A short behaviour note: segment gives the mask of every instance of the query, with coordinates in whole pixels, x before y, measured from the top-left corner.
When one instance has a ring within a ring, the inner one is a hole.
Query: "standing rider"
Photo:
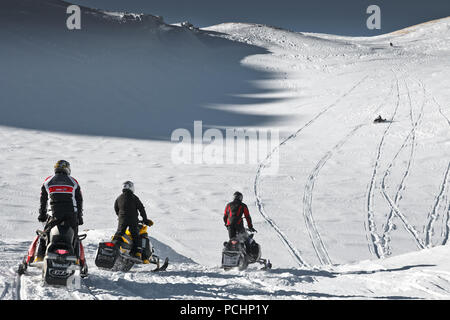
[[[227,204],[225,210],[223,219],[226,227],[227,227],[230,239],[235,238],[238,234],[246,232],[245,231],[242,216],[244,216],[247,222],[248,229],[252,232],[257,232],[253,227],[252,220],[248,208],[246,204],[242,202],[243,198],[243,194],[237,191],[233,194],[233,201]]]
[[[75,240],[78,240],[78,226],[83,224],[83,199],[80,186],[75,178],[71,177],[71,172],[70,163],[64,160],[58,160],[54,167],[55,174],[46,178],[41,188],[40,205],[38,220],[40,222],[46,222],[44,230],[48,237],[51,228],[63,222],[74,230],[74,234]],[[36,257],[34,262],[38,262],[42,261],[45,255],[47,244],[45,240],[41,236]],[[78,259],[80,256],[80,244],[76,241],[73,246]],[[52,212],[52,216],[47,214],[47,205],[48,199]],[[85,261],[81,261],[81,264],[84,265]]]
[[[122,193],[116,200],[114,206],[115,211],[118,218],[118,227],[112,241],[119,241],[128,228],[133,240],[130,255],[138,258],[142,258],[142,249],[139,245],[139,228],[138,211],[143,219],[144,224],[149,225],[153,225],[152,221],[147,219],[145,208],[139,198],[134,194],[135,190],[133,182],[127,181],[122,184]]]

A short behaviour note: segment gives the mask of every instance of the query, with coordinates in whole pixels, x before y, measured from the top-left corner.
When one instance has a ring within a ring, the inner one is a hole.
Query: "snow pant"
[[[245,231],[245,230],[242,224],[240,225],[231,225],[227,226],[229,237],[230,240],[237,237],[237,233],[238,234]]]
[[[113,240],[120,240],[121,238],[125,233],[127,229],[128,228],[132,238],[133,239],[130,254],[133,255],[136,253],[141,251],[141,248],[139,246],[139,231],[138,220],[136,219],[127,219],[127,217],[121,216],[119,214],[119,219],[118,226],[117,230],[113,238]]]

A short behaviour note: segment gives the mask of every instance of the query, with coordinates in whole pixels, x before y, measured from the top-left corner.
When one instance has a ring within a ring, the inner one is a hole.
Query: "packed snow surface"
[[[450,17],[380,36],[363,38],[293,32],[263,25],[228,23],[197,30],[167,25],[154,16],[109,13],[83,8],[84,28],[74,35],[58,24],[68,4],[55,0],[2,1],[0,13],[1,52],[0,107],[0,299],[402,299],[450,299],[449,199],[450,161]],[[58,158],[70,161],[73,175],[80,183],[85,200],[83,233],[90,274],[78,291],[42,286],[39,269],[31,269],[21,278],[14,272],[38,229],[37,214],[40,187]],[[124,180],[132,180],[154,223],[149,232],[158,255],[171,258],[169,268],[165,273],[151,273],[149,266],[135,266],[129,273],[101,271],[93,265],[98,242],[109,239],[117,227],[112,205]],[[193,132],[194,120],[202,120],[205,128],[245,128],[279,130],[280,142],[256,164],[174,164],[170,158],[175,144],[170,142],[171,131],[181,127]],[[228,238],[222,219],[224,207],[236,189],[241,191],[253,217],[257,241],[262,247],[263,257],[271,260],[274,269],[264,272],[252,264],[246,272],[220,270],[222,242]],[[268,175],[266,171],[273,161],[279,160],[278,174]],[[388,120],[384,123],[372,123],[378,114]],[[45,19],[32,18],[35,12],[45,15]]]

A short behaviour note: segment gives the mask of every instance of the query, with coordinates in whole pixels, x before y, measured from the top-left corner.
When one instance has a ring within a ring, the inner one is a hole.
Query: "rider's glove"
[[[84,223],[83,218],[80,214],[78,217],[78,225],[83,225]]]
[[[253,227],[253,226],[249,228],[249,231],[253,232],[257,232]]]
[[[154,224],[152,220],[148,219],[147,219],[143,222],[148,226],[152,226]]]

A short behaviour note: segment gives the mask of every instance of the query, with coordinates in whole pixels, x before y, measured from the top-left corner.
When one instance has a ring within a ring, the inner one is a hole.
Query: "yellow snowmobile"
[[[118,240],[100,243],[97,252],[95,263],[97,267],[114,271],[128,271],[136,264],[156,264],[157,268],[151,271],[155,272],[167,270],[169,259],[165,258],[164,263],[160,266],[160,258],[154,254],[154,249],[150,241],[148,234],[148,226],[141,222],[139,222],[139,239],[136,240],[140,242],[139,248],[140,246],[142,248],[141,255],[142,255],[141,259],[137,257],[133,257],[129,254],[134,240],[131,235],[128,229],[127,229],[125,234]]]

